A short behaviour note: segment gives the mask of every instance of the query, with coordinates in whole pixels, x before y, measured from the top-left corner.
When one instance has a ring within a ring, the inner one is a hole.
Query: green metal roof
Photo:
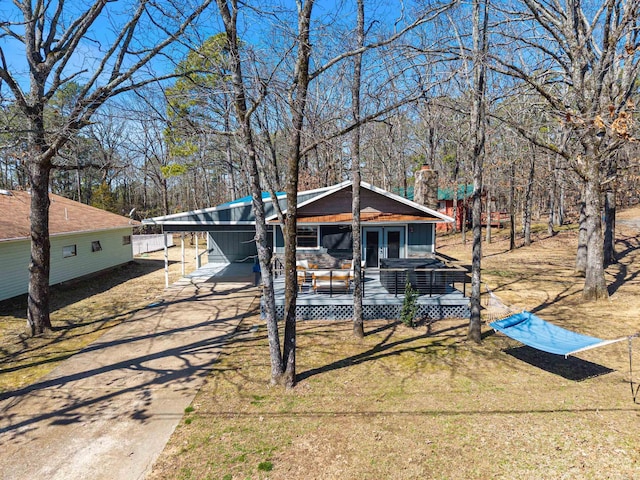
[[[473,190],[473,185],[469,184],[465,185],[461,184],[462,185],[458,185],[458,192],[457,197],[458,199],[467,198],[471,197]],[[438,200],[453,200],[453,188],[438,188],[437,196]],[[413,201],[414,197],[414,186],[409,186],[406,191],[402,188],[396,189],[395,193],[408,199]]]

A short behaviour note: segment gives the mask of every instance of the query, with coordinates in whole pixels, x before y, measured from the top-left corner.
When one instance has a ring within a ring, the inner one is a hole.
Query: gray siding
[[[52,285],[96,272],[122,264],[132,260],[132,245],[122,245],[122,236],[133,234],[131,228],[121,229],[51,237],[51,261],[50,284]],[[29,277],[28,267],[30,259],[30,243],[27,239],[13,242],[0,242],[0,300],[27,293]],[[64,258],[62,252],[64,247],[69,245],[76,245],[76,256]],[[92,252],[92,245],[93,241],[100,241],[102,251]]]
[[[243,260],[250,256],[257,255],[257,251],[255,243],[255,232],[245,229],[238,231],[217,231],[209,232],[209,244],[208,261],[211,263],[228,263]]]
[[[430,223],[416,223],[414,224],[409,224],[407,244],[407,257],[420,257],[427,254],[431,254],[435,252],[434,243],[434,224]]]

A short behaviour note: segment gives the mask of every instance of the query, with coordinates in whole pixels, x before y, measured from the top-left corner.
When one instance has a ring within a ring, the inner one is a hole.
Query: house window
[[[63,246],[63,251],[62,249],[63,257],[64,258],[73,257],[77,255],[77,251],[75,243],[74,245]]]
[[[298,226],[297,231],[297,247],[302,248],[318,248],[318,226]]]
[[[122,237],[122,245],[130,245],[131,243],[131,235],[126,235]]]
[[[101,244],[100,241],[92,241],[91,247],[91,251],[93,252],[97,252],[102,250]]]

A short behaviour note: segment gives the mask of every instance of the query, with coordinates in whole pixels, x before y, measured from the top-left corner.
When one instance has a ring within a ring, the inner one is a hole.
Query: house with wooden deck
[[[466,272],[436,257],[436,225],[454,220],[450,217],[419,203],[411,201],[362,181],[360,186],[362,255],[365,271],[364,318],[397,318],[407,280],[422,294],[419,301],[434,316],[468,316],[468,300],[465,295]],[[339,184],[299,193],[297,199],[297,257],[299,261],[299,275],[298,318],[350,318],[353,300],[349,273],[352,255],[352,181],[346,181]],[[144,220],[143,223],[161,225],[165,233],[202,231],[207,235],[206,259],[209,263],[226,264],[253,262],[257,254],[255,243],[255,222],[250,197],[210,208]],[[284,239],[273,199],[267,194],[264,198],[270,246],[273,250],[277,275],[284,249]],[[287,215],[287,202],[285,194],[276,194],[276,201],[283,214]],[[285,288],[280,276],[275,281],[276,290]],[[283,314],[283,293],[279,305]],[[323,288],[317,288],[321,277]]]
[[[50,272],[50,284],[53,285],[105,270],[132,261],[132,230],[135,223],[129,218],[86,205],[54,194],[50,194],[49,224],[51,249]],[[30,253],[30,206],[31,198],[29,192],[0,190],[0,210],[5,213],[0,217],[0,300],[28,293]]]

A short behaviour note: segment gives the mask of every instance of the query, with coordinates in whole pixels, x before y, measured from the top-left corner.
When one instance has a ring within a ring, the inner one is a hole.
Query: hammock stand
[[[638,393],[640,389],[640,385],[634,386],[633,378],[632,341],[638,334],[607,340],[581,334],[563,328],[546,321],[527,311],[516,312],[501,302],[487,287],[489,298],[486,308],[489,326],[495,330],[530,347],[552,354],[562,355],[566,358],[577,353],[626,340],[628,341],[629,355],[629,371],[633,402],[637,403]]]

